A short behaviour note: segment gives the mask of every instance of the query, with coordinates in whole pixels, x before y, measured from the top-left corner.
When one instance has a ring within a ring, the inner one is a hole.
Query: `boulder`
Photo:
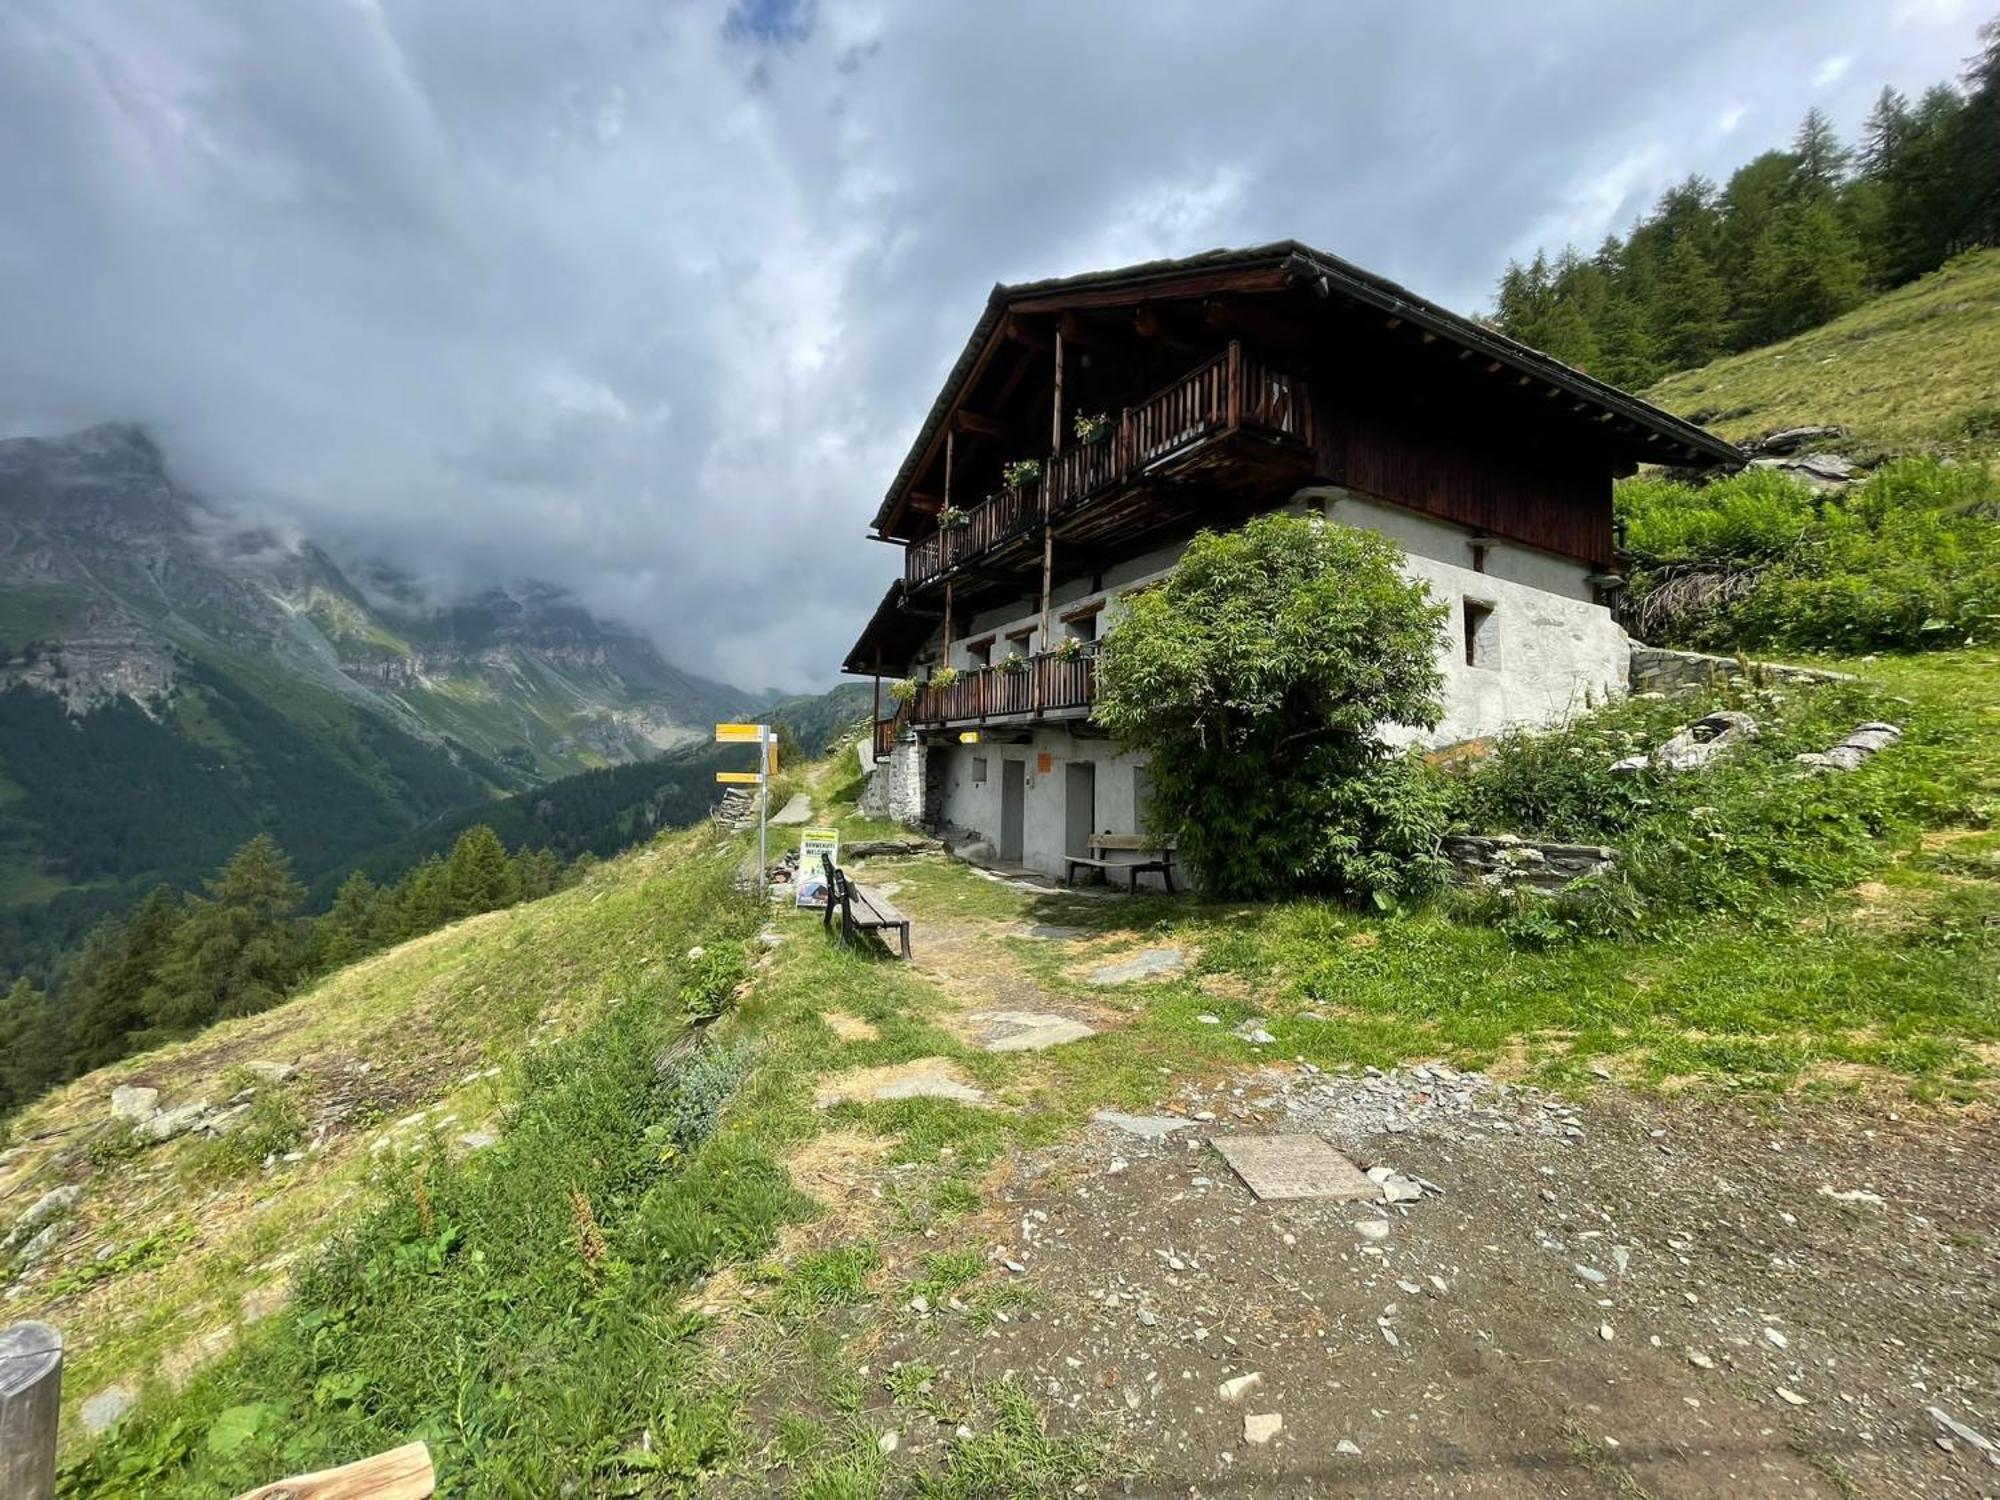
[[[111,1109],[114,1117],[137,1123],[150,1118],[158,1112],[159,1089],[150,1087],[131,1085],[122,1085],[113,1089],[111,1096]]]
[[[162,1142],[175,1138],[188,1132],[204,1122],[210,1110],[209,1101],[202,1099],[185,1104],[172,1110],[158,1112],[140,1123],[134,1133],[147,1141]]]
[[[14,1224],[4,1239],[0,1239],[0,1250],[8,1249],[33,1235],[47,1225],[72,1211],[83,1195],[83,1188],[79,1185],[65,1185],[50,1190],[37,1199]]]
[[[1897,742],[1903,732],[1896,726],[1878,721],[1863,724],[1837,745],[1826,751],[1801,753],[1794,758],[1797,763],[1816,770],[1853,771],[1875,754]]]
[[[138,1394],[127,1385],[111,1385],[84,1400],[80,1408],[80,1417],[87,1434],[91,1436],[101,1435],[117,1424],[136,1404]]]
[[[1695,722],[1666,741],[1649,755],[1636,755],[1616,761],[1610,768],[1615,773],[1628,773],[1652,767],[1663,770],[1680,771],[1699,769],[1735,746],[1757,735],[1759,726],[1749,714],[1734,710],[1721,710]]]
[[[297,1076],[299,1070],[296,1064],[262,1060],[254,1060],[243,1064],[244,1069],[264,1083],[276,1085],[285,1083]]]

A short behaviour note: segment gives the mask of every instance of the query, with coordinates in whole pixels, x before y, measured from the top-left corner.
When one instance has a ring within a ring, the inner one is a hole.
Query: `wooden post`
[[[1050,640],[1053,540],[1052,526],[1045,521],[1043,529],[1043,547],[1041,577],[1039,628],[1040,640],[1040,652],[1045,655],[1053,648]],[[1041,672],[1037,670],[1032,678],[1031,693],[1031,708],[1038,713],[1042,707]]]
[[[950,666],[950,652],[952,641],[952,636],[954,601],[954,581],[948,578],[946,582],[943,627],[943,641],[940,662],[940,666]]]
[[[0,1500],[50,1500],[54,1492],[63,1349],[60,1332],[41,1322],[19,1322],[0,1330]]]
[[[420,1441],[346,1466],[285,1479],[238,1496],[238,1500],[428,1500],[435,1492],[435,1476],[427,1446]]]
[[[1231,340],[1228,345],[1226,366],[1228,386],[1226,394],[1226,425],[1229,430],[1234,431],[1240,426],[1242,413],[1242,348],[1240,340]]]
[[[871,759],[880,753],[880,730],[881,674],[882,666],[881,657],[878,650],[874,663],[873,686],[873,710],[871,718]]]
[[[1064,342],[1059,322],[1054,345],[1054,369],[1053,388],[1051,454],[1059,453],[1063,445],[1064,385]]]

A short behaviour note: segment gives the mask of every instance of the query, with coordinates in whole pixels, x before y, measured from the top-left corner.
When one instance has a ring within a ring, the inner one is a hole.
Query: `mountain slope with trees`
[[[1814,328],[1974,247],[2000,244],[2000,20],[1982,29],[1982,51],[1969,62],[1961,88],[1941,82],[1914,101],[1885,87],[1854,146],[1843,142],[1823,112],[1809,111],[1789,148],[1759,154],[1720,185],[1696,175],[1673,187],[1624,237],[1612,236],[1590,254],[1569,246],[1508,267],[1498,286],[1493,321],[1513,337],[1624,388],[1644,389],[1664,376]]]
[[[586,768],[646,758],[772,700],[678,670],[640,634],[599,620],[553,589],[529,583],[435,606],[388,567],[343,567],[317,548],[234,527],[228,516],[176,482],[167,458],[141,429],[106,425],[60,438],[0,441],[0,972],[40,963],[77,941],[102,914],[132,905],[157,881],[187,890],[247,839],[268,832],[312,883],[446,814]]]

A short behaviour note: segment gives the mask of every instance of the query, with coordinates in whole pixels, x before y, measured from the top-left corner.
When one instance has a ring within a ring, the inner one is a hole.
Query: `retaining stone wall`
[[[1504,834],[1500,835],[1448,835],[1442,840],[1441,849],[1459,883],[1511,889],[1523,886],[1547,893],[1558,891],[1577,880],[1613,868],[1617,852],[1609,847],[1532,841]]]

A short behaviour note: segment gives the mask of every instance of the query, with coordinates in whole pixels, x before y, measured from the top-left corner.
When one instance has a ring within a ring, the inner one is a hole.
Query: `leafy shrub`
[[[1614,844],[1622,854],[1614,873],[1582,883],[1553,901],[1492,898],[1474,910],[1528,947],[1543,947],[1572,935],[1635,930],[1707,911],[1767,912],[1793,893],[1834,889],[1863,878],[1893,848],[1924,828],[1983,819],[1975,785],[1956,748],[1964,732],[1936,714],[1890,702],[1863,684],[1766,687],[1738,683],[1705,694],[1618,701],[1546,735],[1509,735],[1482,761],[1443,774],[1452,825],[1463,830]],[[1758,720],[1759,735],[1698,772],[1611,774],[1613,760],[1656,745],[1688,722],[1724,706],[1745,710]],[[1794,764],[1794,755],[1835,744],[1861,722],[1889,718],[1906,730],[1902,741],[1848,774],[1814,775]]]
[[[690,1018],[700,1020],[710,1019],[721,1014],[746,974],[742,944],[731,941],[721,941],[705,946],[699,957],[687,960],[680,980],[678,995],[679,1003]]]
[[[2000,486],[1984,466],[1910,458],[1890,464],[1842,497],[1821,497],[1802,483],[1765,471],[1750,471],[1699,488],[1657,479],[1628,481],[1618,489],[1618,504],[1635,564],[1633,608],[1643,634],[1705,648],[1768,647],[1834,651],[1934,648],[2000,640]]]
[[[1441,873],[1435,849],[1444,811],[1434,780],[1377,738],[1383,724],[1431,726],[1440,715],[1437,642],[1446,610],[1400,571],[1400,549],[1371,533],[1286,515],[1269,515],[1229,535],[1199,534],[1165,585],[1137,596],[1104,641],[1096,718],[1118,738],[1150,754],[1152,816],[1213,893],[1228,897],[1318,891],[1390,902],[1428,890]]]

